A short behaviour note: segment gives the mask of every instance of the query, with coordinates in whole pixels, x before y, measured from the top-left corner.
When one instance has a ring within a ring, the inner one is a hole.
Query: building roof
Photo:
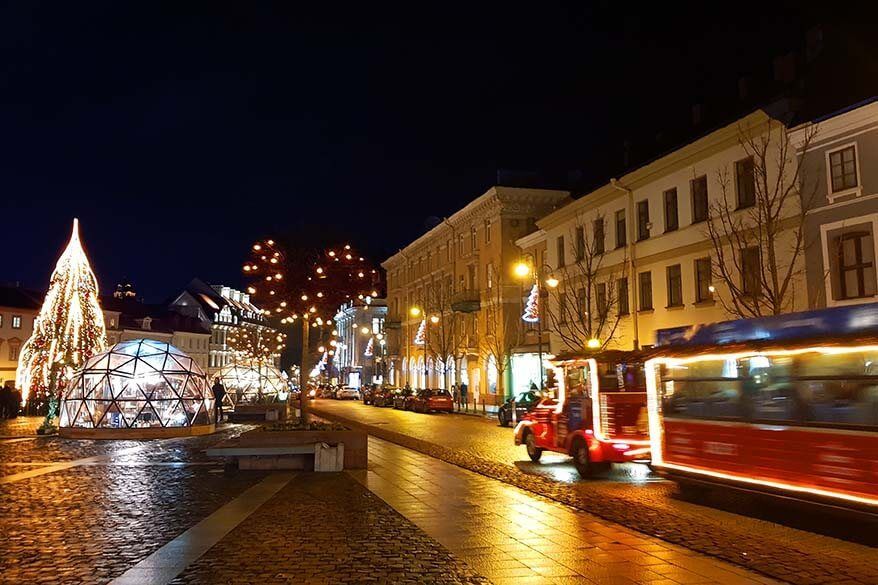
[[[18,286],[0,286],[0,307],[24,309],[39,311],[42,305],[42,294],[36,291],[29,290]]]
[[[186,332],[200,334],[210,334],[210,325],[197,318],[172,311],[164,304],[147,304],[131,299],[120,299],[112,297],[102,297],[101,302],[102,308],[120,313],[118,329],[141,330],[146,330],[163,333]],[[147,317],[150,321],[149,328],[145,329],[142,324]]]

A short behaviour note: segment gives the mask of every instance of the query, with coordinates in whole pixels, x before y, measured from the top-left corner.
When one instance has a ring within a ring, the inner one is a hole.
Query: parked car
[[[448,391],[441,389],[426,389],[420,391],[412,398],[411,405],[411,410],[422,413],[433,412],[453,412],[454,407],[452,397]]]
[[[372,405],[380,407],[392,407],[393,405],[394,398],[396,394],[401,392],[401,389],[394,387],[383,387],[376,391],[373,396]]]
[[[393,403],[393,407],[396,409],[406,409],[406,403],[410,401],[413,395],[413,391],[409,388],[405,388],[394,394]]]
[[[334,398],[334,390],[332,386],[328,385],[321,385],[317,390],[317,397],[322,398]]]
[[[374,384],[369,384],[361,387],[361,392],[362,400],[363,404],[373,404],[375,395],[380,387]]]
[[[529,412],[534,409],[541,399],[541,397],[537,391],[530,390],[519,394],[515,399],[511,398],[502,404],[498,410],[498,419],[501,426],[508,427],[513,421],[520,421]],[[513,401],[515,408],[515,415],[513,418]]]
[[[360,392],[358,388],[347,386],[344,387],[340,388],[336,391],[336,398],[340,400],[346,400],[350,399],[355,400],[360,400]]]

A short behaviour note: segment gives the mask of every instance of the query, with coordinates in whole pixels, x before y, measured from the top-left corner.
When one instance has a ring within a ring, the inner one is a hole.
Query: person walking
[[[464,381],[460,386],[460,390],[461,408],[466,410],[468,413],[468,402],[467,398],[468,388],[467,384]]]
[[[21,390],[17,388],[13,388],[12,392],[12,396],[8,404],[7,409],[7,418],[11,418],[13,419],[18,417],[19,412],[22,399],[22,394]]]
[[[12,399],[13,392],[11,387],[5,384],[0,390],[0,418],[4,419],[9,418],[10,406]]]
[[[451,389],[453,403],[458,409],[459,411],[459,404],[460,400],[459,395],[459,391],[456,384],[452,384]]]
[[[217,424],[222,423],[224,418],[223,405],[223,401],[226,394],[225,388],[217,376],[214,380],[214,384],[212,388],[213,396],[214,394],[216,419]]]

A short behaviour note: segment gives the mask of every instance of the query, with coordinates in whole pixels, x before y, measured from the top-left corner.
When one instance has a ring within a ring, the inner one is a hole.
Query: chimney
[[[704,104],[700,103],[696,103],[692,105],[691,111],[691,115],[692,121],[693,126],[699,126],[704,121],[705,109]]]
[[[774,58],[774,77],[775,81],[786,84],[792,83],[795,79],[796,69],[796,64],[795,53],[792,51],[786,54]]]

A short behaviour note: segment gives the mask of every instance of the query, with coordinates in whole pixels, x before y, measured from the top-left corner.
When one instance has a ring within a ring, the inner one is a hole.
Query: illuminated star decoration
[[[74,219],[70,241],[58,261],[50,279],[49,287],[39,314],[35,319],[33,335],[23,344],[16,373],[16,386],[22,390],[22,404],[30,397],[41,400],[53,395],[71,379],[75,369],[83,364],[87,359],[106,349],[106,332],[103,314],[98,301],[98,283],[80,241],[78,220]]]

